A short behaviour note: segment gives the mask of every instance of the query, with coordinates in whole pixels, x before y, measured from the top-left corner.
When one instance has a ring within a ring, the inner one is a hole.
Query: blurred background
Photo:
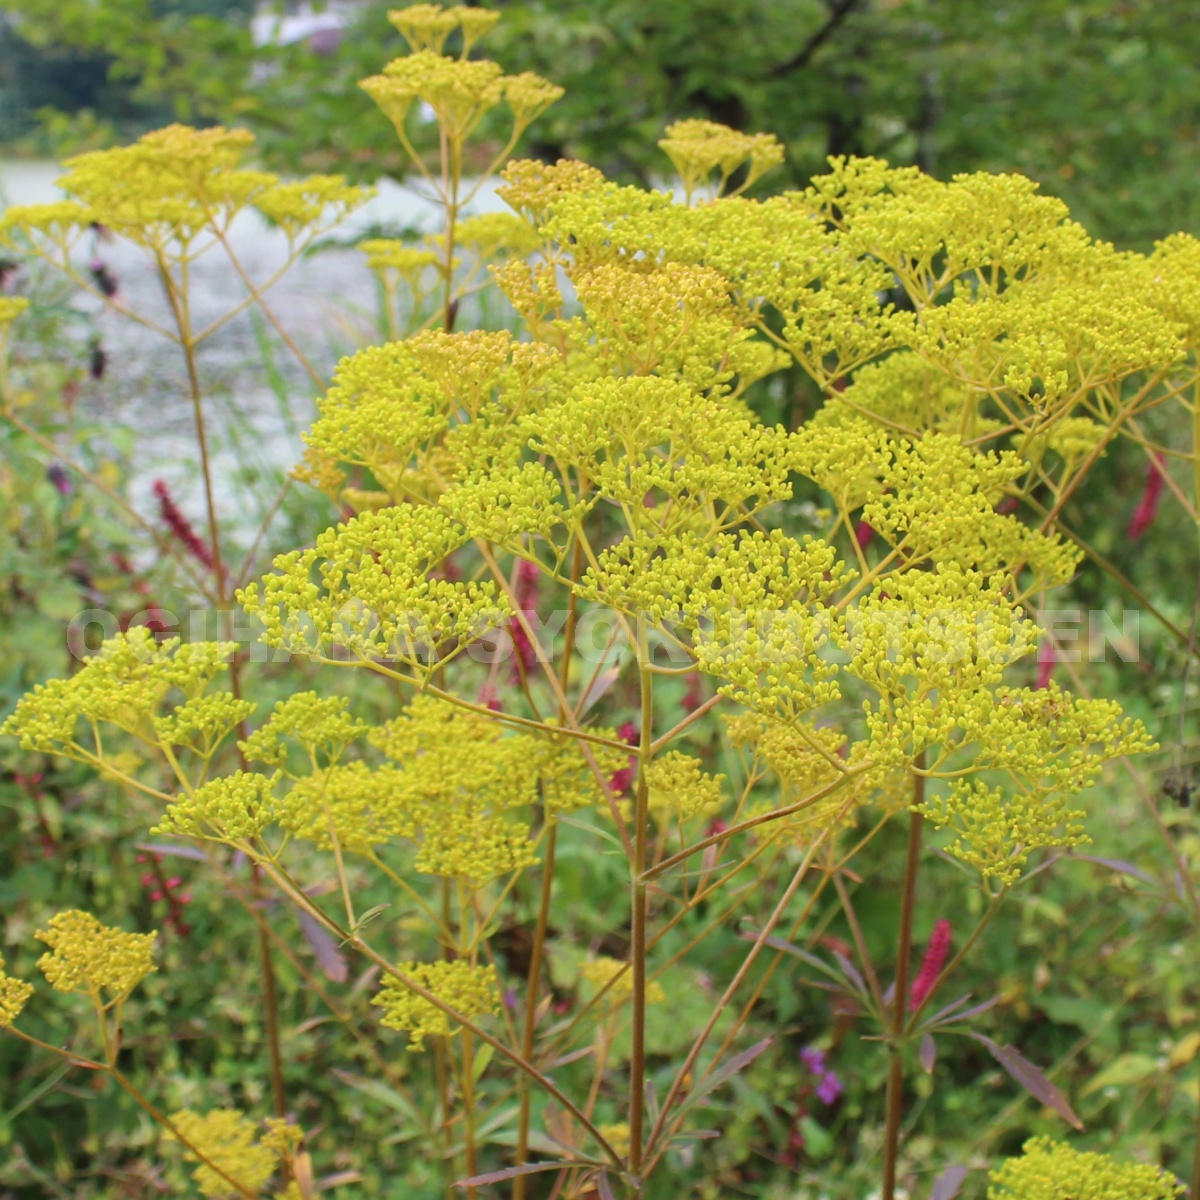
[[[771,130],[788,145],[788,171],[772,173],[767,187],[795,186],[820,170],[827,154],[873,154],[946,176],[968,170],[1021,171],[1064,199],[1093,234],[1142,250],[1169,231],[1197,229],[1200,120],[1200,25],[1190,0],[495,0],[505,15],[487,50],[511,71],[535,70],[567,88],[567,97],[537,124],[527,154],[582,157],[618,177],[645,182],[663,167],[655,143],[666,123],[683,116],[704,116],[747,131]],[[268,0],[2,0],[0,22],[0,137],[4,158],[51,159],[82,148],[118,143],[172,120],[246,124],[258,134],[264,164],[276,170],[339,171],[370,180],[403,172],[404,164],[386,120],[356,85],[402,42],[386,21],[387,0],[272,3]]]
[[[655,144],[670,121],[697,116],[781,138],[788,161],[756,185],[755,196],[804,185],[830,154],[872,154],[933,172],[1016,171],[1033,177],[1095,235],[1139,252],[1178,229],[1200,235],[1200,27],[1197,0],[489,0],[505,16],[483,48],[510,73],[535,70],[568,91],[532,128],[517,154],[583,158],[625,182],[666,183],[667,161]],[[970,965],[963,990],[1000,998],[988,1034],[1019,1047],[1073,1097],[1090,1129],[1088,1145],[1185,1170],[1195,1133],[1200,1038],[1194,927],[1182,903],[1170,837],[1200,862],[1199,685],[1194,667],[1196,550],[1192,521],[1160,468],[1132,441],[1113,445],[1064,514],[1095,551],[1060,603],[1113,618],[1142,609],[1137,660],[1111,655],[1087,675],[1095,695],[1118,696],[1163,744],[1143,765],[1160,816],[1124,776],[1107,780],[1092,802],[1093,860],[1039,876],[998,918],[989,953]],[[419,237],[432,213],[403,182],[407,165],[390,124],[357,84],[406,49],[385,14],[403,0],[279,4],[246,0],[0,0],[0,204],[51,200],[63,156],[129,141],[170,121],[250,127],[261,166],[283,173],[338,172],[381,187],[379,197],[297,263],[270,301],[324,378],[340,356],[388,337],[377,281],[354,246],[363,236]],[[55,455],[68,452],[151,522],[165,521],[159,488],[191,515],[203,511],[177,350],[40,267],[0,256],[0,286],[34,300],[13,336],[40,443],[0,427],[0,720],[30,685],[71,669],[62,628],[82,607],[107,606],[125,620],[180,595],[170,569],[118,510],[66,472]],[[147,930],[188,912],[165,954],[184,969],[147,984],[147,1011],[172,1014],[173,1036],[136,1045],[183,1102],[225,1098],[254,1109],[269,1094],[250,927],[195,862],[143,855],[144,814],[112,801],[112,785],[69,763],[33,763],[9,742],[0,748],[0,942],[13,967],[47,906],[77,903]],[[876,1181],[869,1135],[881,1107],[881,1058],[851,1034],[853,1021],[815,1006],[783,976],[766,994],[767,1018],[789,1035],[731,1102],[730,1131],[712,1152],[706,1197],[859,1199]],[[321,494],[285,483],[316,405],[312,385],[252,308],[224,327],[200,353],[226,527],[241,553],[265,524],[273,547],[307,545],[335,516]],[[139,1200],[168,1190],[137,1118],[7,1042],[0,1046],[0,1200]],[[361,1095],[329,1065],[357,1059],[326,1027],[314,997],[294,989],[288,1082],[302,1115],[346,1129],[369,1156],[339,1146],[327,1169],[365,1169],[369,1197],[434,1200],[442,1194],[379,1089]],[[963,1043],[918,1081],[922,1132],[911,1140],[913,1162],[985,1164],[1018,1149],[1028,1133],[1058,1131],[975,1044]],[[137,249],[94,233],[79,250],[94,286],[141,313],[163,303],[158,277]],[[899,842],[878,848],[884,886],[864,890],[860,912],[873,952],[886,953],[897,921]],[[600,860],[567,904],[582,937],[603,936],[623,882]],[[234,231],[237,248],[254,278],[268,277],[286,252],[286,238],[249,215]],[[837,1105],[811,1105],[797,1051],[826,1040],[847,1092]],[[197,263],[193,284],[201,321],[230,306],[229,271],[217,257]],[[795,372],[762,405],[769,419],[798,425],[820,399]],[[957,869],[935,864],[924,913],[967,921]],[[1155,439],[1190,460],[1192,435],[1162,409],[1146,426]],[[470,325],[504,328],[512,314],[481,299]],[[1028,664],[1033,678],[1070,683],[1065,664]],[[829,936],[848,950],[849,931],[830,917]],[[486,187],[478,209],[500,204]]]

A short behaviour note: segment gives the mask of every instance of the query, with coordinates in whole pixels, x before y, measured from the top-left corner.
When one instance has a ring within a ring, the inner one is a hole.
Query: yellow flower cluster
[[[608,1124],[602,1124],[597,1127],[599,1132],[612,1147],[620,1157],[624,1157],[628,1155],[630,1140],[630,1130],[627,1122],[617,1122]]]
[[[194,703],[218,672],[223,671],[236,647],[233,643],[182,643],[177,637],[158,643],[145,627],[135,627],[104,642],[98,654],[85,658],[83,667],[69,679],[55,679],[37,687],[19,701],[14,712],[0,727],[0,733],[19,738],[24,748],[78,758],[83,753],[74,739],[80,719],[92,724],[106,722],[153,743],[158,737],[152,718],[159,704],[173,692],[181,692],[186,700],[162,726],[168,736],[186,732],[186,737],[216,735],[223,726],[227,731],[246,709],[219,697],[213,707]]]
[[[409,962],[396,965],[398,971],[435,996],[466,1020],[473,1021],[479,1016],[499,1012],[499,982],[494,968],[472,965],[464,959],[426,963]],[[381,1022],[385,1027],[410,1033],[409,1052],[423,1051],[425,1038],[431,1036],[455,1036],[462,1029],[447,1013],[394,978],[389,978],[372,1002],[385,1010]]]
[[[209,838],[224,841],[235,841],[257,837],[277,819],[279,804],[274,795],[274,790],[282,776],[278,772],[270,777],[238,770],[229,775],[206,782],[190,794],[178,798],[169,805],[162,819],[151,829],[150,833]]]
[[[468,249],[483,262],[511,255],[527,255],[539,250],[542,244],[536,229],[525,219],[514,213],[495,212],[482,214],[464,219],[456,225],[455,243]]]
[[[295,1143],[292,1137],[281,1138],[277,1126],[271,1128],[259,1138],[259,1126],[237,1109],[220,1109],[201,1115],[187,1109],[171,1114],[170,1121],[182,1139],[202,1154],[208,1163],[202,1162],[193,1150],[185,1147],[184,1159],[198,1164],[192,1175],[201,1194],[213,1200],[225,1200],[240,1194],[231,1179],[248,1192],[258,1193],[275,1172],[281,1157]],[[169,1141],[180,1140],[168,1133],[164,1137]]]
[[[286,832],[329,850],[336,843],[344,853],[367,854],[395,840],[414,843],[416,871],[461,880],[473,887],[532,865],[535,860],[528,819],[513,815],[519,810],[532,810],[541,798],[549,813],[567,812],[602,800],[599,785],[576,740],[566,736],[506,733],[497,722],[433,697],[418,695],[399,717],[369,731],[368,741],[393,761],[374,768],[363,761],[336,762],[336,753],[327,754],[329,765],[299,779],[277,806],[277,819]],[[593,752],[603,778],[626,765],[627,754],[598,745]],[[252,810],[266,821],[267,805]],[[247,744],[251,758],[261,754]],[[337,702],[321,701],[331,711]]]
[[[288,765],[288,741],[294,742],[303,749],[314,767],[321,763],[331,764],[339,759],[344,751],[368,729],[366,723],[351,715],[348,710],[348,702],[342,697],[322,697],[314,692],[295,693],[276,704],[267,722],[238,745],[247,759],[286,769]]]
[[[522,428],[533,451],[552,458],[561,474],[567,496],[584,498],[586,488],[599,497],[619,504],[630,531],[649,529],[668,536],[682,529],[711,528],[717,531],[745,515],[791,496],[792,441],[784,429],[765,427],[716,396],[700,393],[681,382],[653,376],[603,379],[575,386],[563,399],[523,419]]]
[[[417,826],[409,781],[405,772],[389,765],[374,769],[359,760],[335,766],[298,781],[279,805],[279,820],[282,827],[294,836],[310,841],[323,850],[333,849],[335,837],[338,848],[345,853],[366,854],[396,838],[415,838]]]
[[[167,714],[152,717],[153,726],[161,743],[168,746],[185,747],[206,759],[210,758],[223,740],[257,710],[254,702],[237,698],[230,692],[216,692],[193,697]]]
[[[147,134],[130,146],[86,153],[67,160],[59,185],[73,200],[53,205],[13,206],[0,221],[0,237],[11,237],[13,229],[42,234],[61,247],[95,221],[152,251],[165,252],[176,244],[186,247],[203,230],[223,234],[236,214],[251,204],[294,238],[304,229],[314,230],[336,222],[371,197],[370,190],[349,186],[341,176],[317,176],[297,182],[281,182],[276,175],[238,167],[255,140],[248,131],[217,127],[201,130],[174,125]]]
[[[513,115],[515,136],[525,129],[535,118],[564,94],[563,89],[530,72],[505,77],[501,67],[492,61],[445,57],[441,52],[446,37],[460,24],[470,41],[479,33],[454,14],[472,10],[456,9],[449,12],[423,12],[418,20],[406,20],[400,27],[414,51],[389,63],[380,74],[363,79],[360,84],[404,137],[405,122],[414,101],[429,105],[446,139],[459,147],[474,132],[488,111],[506,101]],[[438,6],[420,4],[416,9],[431,10]],[[486,14],[490,24],[494,22],[494,14]]]
[[[500,14],[479,8],[460,5],[444,10],[440,4],[423,3],[388,12],[389,21],[405,38],[414,51],[428,50],[440,54],[448,37],[457,29],[461,29],[464,41],[463,58],[468,55],[473,44],[488,32],[500,20]]]
[[[664,824],[674,816],[681,820],[712,814],[719,811],[724,805],[722,786],[727,777],[723,775],[712,776],[703,771],[700,760],[678,751],[670,751],[652,761],[647,771],[648,801],[651,812]]]
[[[368,512],[319,535],[314,548],[282,554],[274,560],[275,573],[239,592],[238,598],[249,614],[258,616],[264,626],[263,640],[270,645],[325,658],[337,646],[345,646],[360,658],[396,660],[423,674],[437,668],[437,657],[452,644],[476,638],[511,614],[506,600],[491,583],[455,582],[431,577],[430,572],[468,539],[466,533],[438,508],[401,504],[375,512]]]
[[[105,989],[118,999],[125,997],[155,968],[151,957],[157,933],[133,934],[102,925],[93,915],[77,910],[68,910],[52,917],[46,930],[37,931],[35,936],[51,948],[36,964],[54,988],[63,992],[81,991],[98,998]]]
[[[6,1028],[12,1025],[33,993],[33,987],[26,982],[8,975],[5,971],[4,957],[0,955],[0,1029]]]
[[[860,805],[873,798],[878,802],[883,799],[873,788],[879,781],[870,774],[847,779],[845,768],[853,762],[844,763],[839,754],[848,747],[845,733],[833,726],[784,721],[753,712],[746,712],[725,718],[731,744],[750,753],[755,767],[770,771],[779,783],[779,791],[749,807],[744,815],[750,819],[799,802],[843,779],[844,785],[790,815],[765,822],[755,828],[755,836],[766,840],[806,844],[816,832],[853,825]]]
[[[1080,1152],[1045,1136],[1026,1141],[1020,1158],[1011,1158],[991,1173],[987,1200],[1060,1200],[1063,1196],[1076,1200],[1174,1200],[1186,1190],[1173,1176],[1157,1167],[1139,1164],[1122,1164],[1105,1154]]]
[[[506,816],[511,810],[530,807],[536,802],[542,761],[548,757],[543,744],[533,736],[506,736],[497,723],[434,698],[418,696],[400,717],[372,732],[370,741],[402,767],[401,811],[412,826],[418,849],[415,866],[422,873],[464,879],[476,887],[500,875],[524,869],[535,861],[528,826]]]
[[[426,331],[404,342],[372,347],[340,362],[332,386],[321,402],[321,415],[305,437],[308,448],[300,476],[336,496],[343,481],[342,465],[367,468],[396,501],[429,502],[478,463],[515,467],[521,454],[513,418],[530,408],[556,371],[556,357],[543,346],[517,344],[508,333],[473,331],[454,335]]]
[[[364,254],[368,268],[377,272],[396,271],[401,277],[410,278],[417,276],[427,268],[435,265],[439,259],[434,251],[408,245],[401,241],[393,239],[368,239],[359,243],[357,248]]]
[[[29,306],[29,300],[22,297],[0,296],[0,327],[7,326],[25,311]]]
[[[556,202],[566,195],[588,191],[604,183],[603,172],[583,162],[563,159],[554,164],[548,164],[535,160],[516,160],[508,164],[503,171],[504,182],[497,194],[517,212],[522,214],[537,225],[544,224]]]
[[[744,164],[747,168],[746,178],[738,190],[748,188],[769,169],[782,163],[785,150],[773,134],[747,135],[712,121],[700,119],[685,119],[668,126],[659,145],[672,161],[689,199],[708,181],[714,171],[719,172],[717,195],[723,193],[731,176]]]
[[[583,963],[580,967],[580,977],[598,990],[603,989],[606,1001],[613,1009],[629,1002],[633,988],[633,975],[628,965],[609,957],[601,957]],[[661,985],[654,981],[647,981],[645,999],[648,1004],[664,1003],[667,997]]]

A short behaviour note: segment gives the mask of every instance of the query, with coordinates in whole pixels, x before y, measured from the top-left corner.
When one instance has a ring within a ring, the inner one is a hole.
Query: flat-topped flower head
[[[288,745],[292,744],[302,749],[314,764],[328,764],[337,760],[347,747],[367,731],[367,724],[349,713],[347,699],[336,696],[323,697],[314,692],[301,692],[277,702],[268,720],[239,745],[246,758],[284,769],[288,763]]]
[[[722,786],[726,779],[724,775],[710,775],[703,771],[701,761],[680,751],[669,751],[652,761],[647,770],[650,809],[660,821],[668,822],[673,818],[684,820],[698,816],[711,815],[719,811],[724,805]]]
[[[456,29],[461,30],[463,43],[461,57],[467,59],[473,46],[501,20],[500,13],[474,6],[456,5],[447,9],[437,3],[421,3],[388,12],[388,20],[405,38],[413,52],[426,50],[441,54],[448,38]]]
[[[5,960],[0,955],[0,1030],[11,1026],[20,1014],[28,1000],[33,995],[33,987],[29,983],[8,975],[5,971]]]
[[[498,1012],[500,1005],[499,983],[494,967],[474,966],[462,959],[427,963],[409,962],[397,964],[397,971],[412,980],[467,1020],[473,1021],[480,1016]],[[430,1036],[454,1037],[461,1032],[461,1026],[446,1012],[408,987],[399,979],[389,978],[372,1002],[384,1010],[381,1022],[385,1027],[410,1033],[409,1052],[423,1051],[425,1039]]]
[[[209,838],[225,841],[236,841],[260,835],[278,816],[279,804],[273,792],[282,777],[278,772],[269,777],[239,770],[230,775],[207,781],[189,795],[180,796],[169,806],[159,823],[151,829],[150,833]]]
[[[612,1007],[618,1007],[629,1002],[633,991],[633,975],[630,965],[610,957],[600,957],[584,962],[580,967],[580,977],[599,991],[603,989],[606,1002]],[[645,1001],[649,1004],[666,1002],[666,995],[661,985],[651,980],[646,986]]]
[[[81,992],[97,996],[104,990],[116,998],[123,998],[154,970],[151,953],[158,933],[134,934],[103,925],[91,914],[75,909],[52,916],[47,930],[40,930],[34,935],[51,949],[38,960],[38,967],[55,989],[64,992]]]
[[[991,1172],[987,1200],[1078,1200],[1174,1200],[1186,1190],[1171,1174],[1156,1166],[1119,1162],[1107,1154],[1082,1152],[1046,1137],[1036,1137],[1025,1143],[1021,1157],[1008,1159],[1003,1165]]]
[[[277,1169],[281,1156],[280,1138],[270,1130],[260,1137],[260,1126],[237,1109],[217,1109],[202,1115],[186,1109],[170,1115],[170,1121],[180,1136],[176,1138],[169,1132],[163,1136],[168,1141],[186,1140],[184,1160],[198,1164],[192,1175],[201,1194],[213,1200],[225,1200],[249,1192],[257,1195]],[[201,1160],[197,1153],[203,1155],[207,1162]]]
[[[768,170],[782,163],[784,158],[784,147],[772,133],[749,135],[712,121],[692,118],[678,121],[667,127],[664,138],[658,143],[671,160],[690,199],[698,189],[706,184],[714,171],[719,173],[717,193],[723,193],[731,175],[743,165],[747,166],[747,176],[738,191],[749,187]]]
[[[564,195],[585,192],[601,185],[604,181],[603,173],[598,169],[578,160],[559,159],[555,164],[547,164],[537,160],[515,160],[507,165],[502,173],[503,183],[497,190],[497,194],[515,210],[525,215],[536,224],[541,224],[549,214],[552,205]]]
[[[78,758],[88,757],[74,739],[80,721],[110,723],[147,740],[157,740],[154,719],[162,702],[176,692],[186,700],[161,726],[163,736],[203,740],[223,734],[247,714],[246,706],[229,697],[216,699],[209,705],[198,700],[214,677],[226,668],[236,645],[232,643],[183,643],[176,637],[159,643],[148,629],[140,625],[105,641],[97,654],[86,657],[82,669],[68,679],[53,679],[22,697],[11,716],[0,727],[0,733],[19,738],[23,748]]]
[[[0,328],[9,325],[29,307],[29,300],[23,297],[5,296],[0,296]]]
[[[440,55],[447,37],[460,25],[458,11],[454,9],[447,11],[438,3],[421,3],[387,12],[389,21],[404,36],[413,52],[429,51]]]

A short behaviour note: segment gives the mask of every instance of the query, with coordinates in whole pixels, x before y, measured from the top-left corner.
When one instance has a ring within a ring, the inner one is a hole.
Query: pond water
[[[222,493],[231,493],[235,479],[253,471],[278,476],[294,465],[303,450],[299,435],[314,415],[314,385],[258,314],[248,309],[205,340],[198,353],[210,426],[214,432],[214,462]],[[76,306],[86,313],[109,359],[103,380],[88,382],[75,402],[78,419],[100,427],[123,426],[137,430],[138,453],[130,497],[142,513],[153,513],[152,482],[164,477],[194,513],[200,497],[191,408],[179,349],[159,335],[85,297]],[[325,379],[341,356],[380,339],[377,284],[357,250],[335,244],[352,242],[368,230],[436,229],[437,209],[413,189],[385,179],[378,186],[378,195],[331,235],[330,246],[299,260],[266,295],[271,311]],[[118,282],[123,304],[148,319],[169,325],[170,314],[155,268],[136,246],[116,240],[88,239],[80,249],[81,267],[100,259]],[[246,293],[218,246],[196,261],[190,273],[194,323],[198,328],[231,309]],[[236,220],[230,241],[247,274],[256,282],[268,279],[287,258],[287,238],[252,212]],[[58,167],[50,162],[0,162],[0,200],[8,204],[43,203],[63,198],[56,186]],[[489,182],[471,205],[474,213],[504,208]],[[227,520],[237,524],[243,509],[230,494]],[[261,348],[264,335],[272,343],[271,363],[265,363]]]

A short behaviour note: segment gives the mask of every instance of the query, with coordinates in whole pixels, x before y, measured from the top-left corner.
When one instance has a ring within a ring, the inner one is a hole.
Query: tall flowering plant
[[[584,163],[507,162],[517,140],[560,89],[471,56],[497,14],[423,3],[391,14],[413,51],[364,82],[444,209],[445,226],[419,247],[375,239],[364,249],[383,282],[393,340],[346,358],[323,393],[296,478],[326,493],[348,516],[236,591],[274,658],[319,664],[321,688],[295,691],[263,714],[235,642],[186,643],[135,629],[110,640],[73,675],[35,688],[2,727],[30,754],[80,760],[155,809],[155,836],[188,840],[219,873],[238,859],[380,980],[369,1006],[342,1015],[383,1050],[408,1041],[407,1100],[429,1134],[423,1148],[469,1196],[502,1184],[519,1200],[545,1174],[562,1197],[659,1195],[696,1147],[700,1105],[767,1047],[741,1044],[768,970],[816,971],[853,1000],[888,1058],[879,1170],[885,1200],[898,1194],[908,1071],[972,1013],[932,1004],[1030,865],[1088,838],[1077,798],[1110,759],[1150,749],[1150,735],[1111,702],[1023,684],[1038,636],[1027,610],[1071,578],[1083,552],[1060,528],[1062,509],[1112,437],[1194,385],[1187,306],[1193,243],[1176,239],[1147,260],[1095,242],[1024,178],[975,174],[946,183],[873,160],[838,159],[806,190],[759,201],[743,193],[783,155],[774,137],[683,120],[663,137],[682,195],[618,186]],[[285,183],[237,165],[248,141],[236,131],[173,129],[68,163],[69,202],[7,214],[4,236],[73,270],[72,240],[95,221],[142,245],[160,271],[190,384],[209,513],[202,593],[224,610],[243,573],[226,567],[194,349],[209,332],[189,325],[186,268],[201,241],[224,248],[251,304],[264,300],[227,243],[231,215],[252,205],[280,224],[297,253],[364,196],[334,178]],[[236,1110],[164,1114],[140,1092],[137,1100],[182,1149],[205,1196],[313,1195],[311,1161],[276,1065],[276,1116],[264,1125]],[[150,940],[71,912],[51,922],[50,983],[91,997],[104,1053],[86,1064],[132,1089],[118,1062],[123,999],[150,967]],[[554,930],[571,848],[619,860],[628,896],[619,951],[572,961]],[[849,863],[890,824],[906,826],[906,863],[893,962],[869,957],[846,881]],[[951,954],[949,927],[938,925],[918,974],[911,972],[923,861],[931,838],[971,874],[984,914]],[[690,986],[696,948],[742,921],[741,961],[676,1056],[660,1052],[652,1010]],[[799,367],[827,399],[800,429],[764,424],[754,405],[786,367]],[[505,115],[507,134],[482,177],[502,167],[508,213],[472,218],[467,146]],[[831,889],[845,911],[858,961],[814,955],[807,929],[819,897]],[[348,671],[388,681],[397,707],[383,723],[365,722],[336,685]],[[507,298],[518,332],[458,329],[465,299],[487,285]],[[977,1034],[1004,1067],[1073,1124],[1069,1101],[1016,1051]],[[1077,1176],[1071,1152],[1032,1142],[1024,1162],[997,1175],[1001,1189],[1042,1170]],[[0,1017],[17,1037],[31,985],[3,976]],[[437,118],[439,157],[425,162],[409,135],[420,108]],[[530,912],[528,951],[518,957],[501,934],[516,904]],[[842,1086],[815,1048],[805,1061],[829,1104]],[[1124,1197],[1172,1192],[1156,1172],[1132,1172]],[[559,1012],[553,983],[569,974],[579,994],[574,1012]],[[264,995],[274,1004],[270,928],[263,920]],[[701,734],[716,722],[730,751],[718,764]]]

